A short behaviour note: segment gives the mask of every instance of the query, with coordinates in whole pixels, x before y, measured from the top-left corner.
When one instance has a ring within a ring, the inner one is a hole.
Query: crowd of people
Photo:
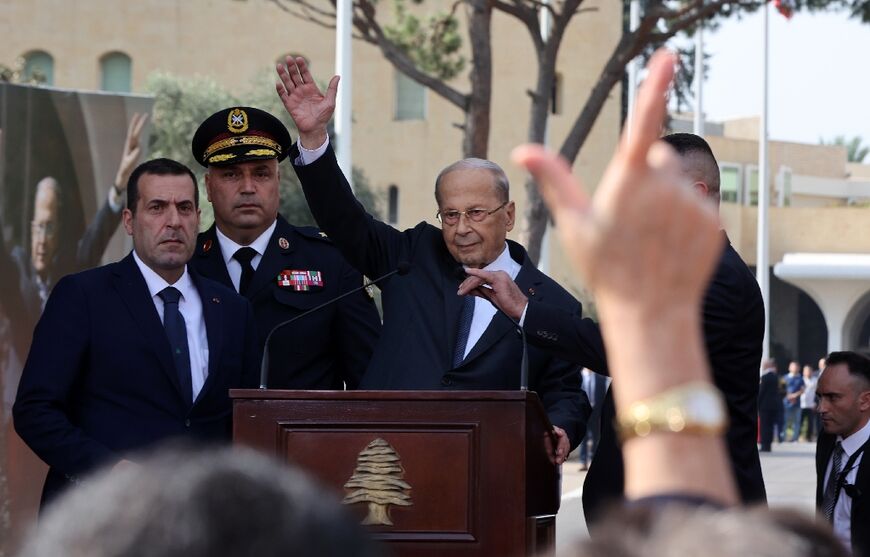
[[[402,232],[372,217],[356,199],[336,160],[327,130],[335,105],[339,76],[321,92],[302,58],[287,57],[278,67],[277,92],[300,134],[295,144],[277,117],[249,107],[228,107],[205,120],[192,136],[193,155],[206,169],[205,190],[215,209],[215,225],[200,235],[198,182],[189,168],[169,159],[148,160],[130,173],[122,222],[135,247],[122,261],[64,277],[54,285],[38,323],[13,410],[17,432],[50,467],[43,494],[46,515],[23,555],[376,555],[379,550],[308,480],[250,453],[187,451],[145,457],[143,452],[172,439],[219,443],[229,441],[231,416],[228,388],[255,386],[264,351],[270,355],[269,386],[310,389],[519,389],[523,342],[518,327],[528,336],[528,388],[537,392],[553,426],[552,461],[561,465],[590,429],[592,376],[581,374],[581,366],[612,380],[606,396],[595,398],[602,433],[584,487],[584,508],[593,537],[568,552],[575,555],[630,555],[705,552],[715,555],[838,555],[867,553],[867,469],[860,460],[870,429],[870,360],[853,353],[833,353],[813,388],[819,401],[818,506],[828,525],[797,514],[767,511],[756,437],[760,420],[763,451],[771,416],[762,404],[769,373],[758,379],[765,311],[755,279],[723,233],[718,220],[719,172],[714,153],[703,139],[688,133],[660,137],[675,60],[670,52],[654,55],[631,122],[592,198],[586,195],[563,159],[534,144],[516,148],[512,159],[533,175],[550,210],[567,254],[596,300],[600,322],[585,319],[579,301],[535,267],[521,245],[507,239],[517,215],[504,170],[488,160],[466,159],[447,166],[433,181],[439,228],[424,221]],[[320,229],[295,227],[276,213],[282,159],[289,158]],[[362,283],[362,276],[381,279],[383,321],[368,295],[350,296],[310,320],[275,330],[278,325]],[[807,385],[797,365],[778,404],[797,437]]]

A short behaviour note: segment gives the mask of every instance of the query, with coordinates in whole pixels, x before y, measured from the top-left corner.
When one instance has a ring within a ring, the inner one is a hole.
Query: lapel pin
[[[213,303],[218,304],[220,303],[220,298],[216,297],[213,297],[212,300]]]
[[[278,240],[278,244],[281,249],[284,250],[288,249],[290,245],[289,241],[285,238],[281,236]]]
[[[528,289],[528,293],[532,296],[536,295],[535,294],[535,289],[533,287],[529,287]]]
[[[208,239],[203,243],[202,248],[203,252],[208,252],[212,249],[213,241],[210,239]]]

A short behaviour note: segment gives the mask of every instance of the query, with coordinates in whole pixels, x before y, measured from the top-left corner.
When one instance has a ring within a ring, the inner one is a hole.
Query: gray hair
[[[85,481],[54,502],[30,536],[19,557],[211,557],[223,555],[238,557],[371,557],[379,555],[357,525],[350,520],[336,500],[328,496],[305,475],[250,450],[234,447],[215,450],[180,450],[162,451],[140,461],[141,465],[105,471]]]
[[[436,202],[440,205],[439,187],[443,177],[455,171],[468,170],[476,170],[480,169],[489,171],[493,177],[493,184],[500,199],[505,203],[509,201],[509,181],[503,169],[497,164],[488,160],[477,158],[467,158],[455,162],[449,165],[440,171],[435,182],[435,194]]]

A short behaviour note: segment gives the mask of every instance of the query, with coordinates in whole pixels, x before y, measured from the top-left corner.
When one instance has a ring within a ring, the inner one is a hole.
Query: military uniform
[[[269,228],[251,243],[261,257],[252,261],[253,274],[235,276],[235,285],[227,268],[227,259],[234,254],[223,254],[216,225],[199,235],[196,253],[189,264],[202,275],[241,291],[253,304],[259,347],[262,351],[270,331],[277,325],[361,285],[363,276],[348,264],[326,236],[314,227],[294,227],[279,215],[267,242],[263,242]],[[380,319],[371,296],[362,290],[276,331],[269,343],[269,387],[291,389],[327,389],[356,388],[367,366],[380,331]],[[193,154],[203,167],[225,166],[257,160],[274,159],[281,161],[287,156],[291,143],[289,134],[281,122],[268,113],[250,107],[235,107],[220,111],[206,119],[195,133],[192,143]],[[225,245],[236,245],[228,236],[223,238]]]

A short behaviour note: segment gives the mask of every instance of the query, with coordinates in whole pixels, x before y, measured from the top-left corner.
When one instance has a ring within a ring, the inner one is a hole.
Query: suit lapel
[[[217,372],[221,360],[224,328],[223,321],[222,298],[205,284],[200,275],[188,270],[200,296],[207,337],[209,351],[208,358],[208,374],[204,384],[194,404],[205,397],[210,389],[217,381]]]
[[[506,334],[516,330],[516,325],[498,310],[490,322],[483,334],[465,359],[463,365],[484,354],[500,341]],[[544,298],[537,292],[537,286],[542,282],[536,279],[532,270],[527,267],[528,260],[524,257],[522,266],[515,280],[521,291],[528,297],[534,297],[539,300]],[[512,258],[517,254],[512,253]]]
[[[445,247],[444,251],[445,257],[444,268],[449,270],[442,277],[442,294],[443,298],[445,337],[447,341],[447,350],[444,356],[445,369],[451,369],[455,350],[459,316],[463,305],[463,298],[457,295],[458,286],[462,281],[461,277],[463,273],[462,266],[451,257]]]
[[[202,236],[196,250],[196,255],[201,273],[202,275],[207,276],[229,288],[235,289],[229,276],[217,236],[214,223]]]
[[[816,504],[819,509],[821,507],[824,490],[825,475],[829,461],[835,445],[835,437],[825,433],[821,433],[817,442],[816,461],[817,479]]]
[[[113,279],[114,285],[127,308],[132,318],[140,328],[146,345],[153,350],[169,380],[175,387],[180,397],[181,390],[173,361],[168,339],[144,279],[135,262],[131,253],[115,265],[113,271]]]

